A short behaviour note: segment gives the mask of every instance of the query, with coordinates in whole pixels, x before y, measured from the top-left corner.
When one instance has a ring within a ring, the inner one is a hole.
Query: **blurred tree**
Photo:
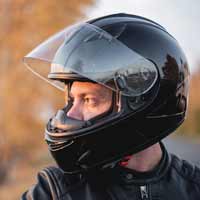
[[[193,136],[200,136],[200,61],[197,68],[197,70],[193,73],[191,74],[190,81],[189,100],[188,109],[188,113],[185,121],[181,127],[177,130],[178,133],[185,134]]]
[[[83,17],[83,12],[84,6],[90,6],[92,0],[62,0],[58,1],[44,0],[43,1],[37,0],[0,0],[0,65],[1,63],[0,72],[0,103],[1,107],[0,122],[1,129],[0,146],[1,153],[0,158],[3,163],[1,161],[0,172],[4,169],[6,165],[11,166],[11,162],[25,156],[30,159],[34,152],[41,148],[44,143],[43,138],[44,125],[53,108],[64,103],[62,99],[62,93],[58,91],[33,75],[25,68],[22,62],[22,57],[30,51],[41,42],[49,36],[70,24],[81,19]]]

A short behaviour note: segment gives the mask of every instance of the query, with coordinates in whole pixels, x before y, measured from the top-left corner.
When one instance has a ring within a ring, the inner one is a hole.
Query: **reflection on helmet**
[[[187,108],[188,94],[188,77],[189,75],[187,61],[183,52],[177,41],[160,25],[148,19],[139,16],[124,14],[114,14],[73,26],[56,34],[36,48],[24,58],[25,65],[36,74],[46,80],[53,85],[62,89],[67,86],[69,91],[73,81],[90,81],[95,82],[107,87],[113,91],[113,105],[112,110],[107,113],[87,121],[77,120],[66,116],[68,111],[71,107],[70,98],[66,107],[58,111],[56,115],[51,118],[48,123],[45,132],[45,137],[52,155],[61,169],[68,173],[77,173],[85,171],[95,167],[109,166],[110,163],[117,162],[126,155],[140,151],[159,141],[179,127],[184,120]],[[64,84],[63,88],[52,81],[56,81]]]

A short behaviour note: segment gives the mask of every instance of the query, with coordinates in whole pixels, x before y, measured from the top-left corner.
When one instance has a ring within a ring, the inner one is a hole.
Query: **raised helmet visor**
[[[74,73],[108,87],[115,91],[120,90],[121,94],[127,96],[138,96],[145,93],[152,88],[158,77],[158,72],[156,66],[150,61],[129,48],[117,39],[118,35],[114,37],[110,34],[96,26],[86,23],[77,24],[61,31],[49,38],[24,57],[24,62],[28,68],[30,70],[38,76],[58,88],[64,91],[64,86],[58,85],[58,82],[54,82],[53,79],[68,79],[70,74]],[[109,84],[113,82],[116,84]]]

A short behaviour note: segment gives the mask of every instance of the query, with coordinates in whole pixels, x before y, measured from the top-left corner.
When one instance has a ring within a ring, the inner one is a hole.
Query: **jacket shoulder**
[[[23,194],[21,199],[24,200],[28,200],[45,199],[45,200],[52,199],[50,200],[59,199],[62,195],[62,191],[61,187],[66,187],[67,185],[66,181],[65,180],[64,174],[61,169],[58,168],[53,166],[52,166],[45,168],[38,173],[37,178],[37,183],[30,188]]]
[[[173,154],[171,155],[172,163],[172,168],[174,168],[178,174],[188,181],[195,183],[193,184],[198,184],[200,187],[200,170],[199,166],[196,165],[189,161],[182,159],[177,156]]]

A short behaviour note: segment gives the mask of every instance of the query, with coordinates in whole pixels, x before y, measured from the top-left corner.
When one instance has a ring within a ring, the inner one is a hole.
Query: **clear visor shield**
[[[156,66],[151,62],[129,48],[117,39],[105,31],[91,24],[84,23],[82,24],[76,25],[66,29],[56,34],[34,49],[34,50],[24,57],[24,62],[30,70],[41,78],[47,81],[62,90],[64,90],[64,87],[60,87],[57,82],[53,83],[50,79],[67,79],[69,73],[74,73],[110,88],[115,91],[120,90],[122,95],[131,96],[138,96],[145,93],[152,88],[158,77],[158,72]]]

